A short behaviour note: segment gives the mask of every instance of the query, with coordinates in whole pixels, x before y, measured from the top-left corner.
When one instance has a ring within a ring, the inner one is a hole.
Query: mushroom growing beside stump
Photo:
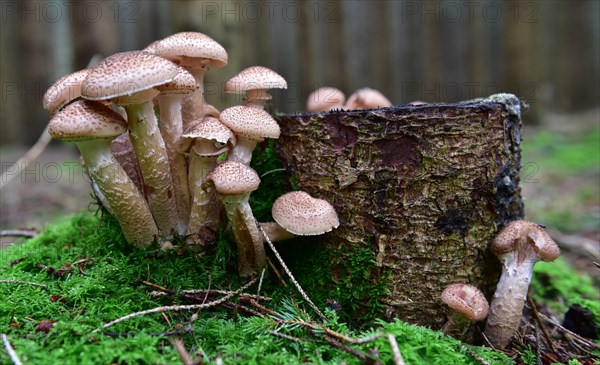
[[[447,286],[443,291],[440,299],[452,309],[447,321],[442,330],[444,334],[451,336],[460,340],[470,324],[476,321],[482,321],[488,314],[489,304],[482,292],[477,288],[468,284],[457,283]]]

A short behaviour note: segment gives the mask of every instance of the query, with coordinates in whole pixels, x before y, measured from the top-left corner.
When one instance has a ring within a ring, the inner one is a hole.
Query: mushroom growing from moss
[[[207,116],[191,125],[182,136],[182,150],[189,153],[189,184],[192,195],[191,211],[188,224],[188,244],[202,244],[213,241],[210,236],[215,235],[219,222],[219,210],[220,206],[215,191],[210,187],[202,190],[202,183],[204,179],[216,165],[218,156],[227,151],[235,144],[235,137],[232,131],[225,126],[216,118]]]
[[[230,161],[237,161],[245,164],[249,164],[251,160],[253,151],[257,144],[267,138],[279,138],[280,132],[279,126],[269,113],[263,110],[247,106],[233,106],[222,111],[219,117],[220,121],[226,126],[233,131],[238,141],[229,153],[227,159]]]
[[[517,332],[532,275],[533,267],[537,261],[554,261],[560,254],[559,247],[552,239],[538,224],[522,220],[510,222],[496,237],[491,244],[491,249],[502,263],[502,273],[490,306],[490,311],[484,333],[490,344],[497,348],[504,348],[509,344],[511,337]]]
[[[110,148],[110,141],[127,130],[127,125],[121,116],[107,107],[91,101],[76,101],[55,115],[49,124],[49,133],[54,138],[76,143],[85,162],[90,178],[95,182],[108,203],[112,213],[119,223],[126,239],[130,243],[138,247],[146,247],[153,242],[158,231],[146,201],[135,185],[112,155]]]
[[[344,93],[340,90],[336,88],[332,87],[322,87],[315,90],[308,96],[307,101],[307,111],[312,112],[320,112],[327,111],[338,108],[342,108],[346,99]]]
[[[273,98],[267,91],[274,88],[287,89],[287,82],[283,77],[274,71],[266,67],[260,66],[252,66],[241,71],[227,82],[225,86],[225,93],[242,94],[246,94],[244,100],[244,105],[264,110],[264,106],[267,101]]]
[[[138,160],[150,208],[158,226],[163,234],[170,234],[172,230],[180,230],[181,225],[178,220],[173,186],[165,144],[160,132],[152,101],[159,93],[154,87],[171,82],[180,71],[179,67],[166,59],[149,53],[138,51],[132,51],[115,54],[107,58],[91,69],[82,84],[81,92],[83,97],[90,100],[111,100],[126,109],[131,141]]]
[[[253,276],[266,265],[266,258],[263,240],[250,206],[249,199],[251,192],[257,189],[260,183],[260,178],[253,169],[245,164],[233,161],[226,161],[217,166],[207,177],[203,185],[205,189],[213,185],[218,193],[225,208],[229,224],[234,234],[237,246],[238,260],[238,271],[241,276]]]
[[[476,321],[481,321],[487,317],[488,313],[489,305],[487,300],[481,291],[477,288],[470,284],[456,283],[448,286],[444,289],[441,295],[441,300],[451,308],[452,310],[448,317],[448,320],[442,329],[443,333],[458,339],[461,339],[470,324]]]

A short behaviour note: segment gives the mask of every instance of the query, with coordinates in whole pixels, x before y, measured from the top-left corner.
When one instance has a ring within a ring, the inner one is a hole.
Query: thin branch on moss
[[[264,267],[261,272],[260,279],[258,285],[257,294],[255,295],[260,296],[260,294],[262,287],[264,276],[266,271]]]
[[[271,268],[284,287],[287,287],[287,284],[269,257],[267,257],[267,262],[268,264]]]
[[[156,333],[147,333],[143,335],[151,337],[160,337],[179,336],[194,332],[191,326],[187,326],[185,329],[181,329],[173,331],[160,332]],[[102,333],[104,336],[116,338],[121,337],[131,337],[139,335],[138,333],[129,332],[121,333],[107,331]]]
[[[275,172],[282,172],[287,170],[284,168],[276,168],[278,169],[274,169],[267,171],[261,175],[260,176],[261,179],[265,176]]]
[[[6,334],[2,334],[1,336],[5,348],[14,365],[22,365],[22,363],[19,358],[14,349],[9,341],[8,337]]]
[[[393,355],[394,365],[405,365],[405,363],[401,354],[398,344],[394,335],[392,334],[388,334],[387,337],[389,343],[392,350]]]
[[[270,330],[269,330],[265,332],[268,333],[274,336],[279,337],[295,342],[299,343],[310,342],[314,342],[314,340],[309,338],[301,338],[282,333]]]
[[[204,295],[208,292],[209,295],[226,295],[232,293],[232,291],[220,290],[205,290],[200,289],[196,290],[182,290],[177,292],[180,294],[193,295],[197,297]],[[246,293],[240,293],[239,295],[240,299],[245,298],[249,298],[258,299],[262,301],[271,301],[274,300],[270,297],[262,296],[258,296],[254,294]],[[162,297],[172,295],[175,293],[171,293],[162,291],[152,291],[147,294],[151,297]]]
[[[0,237],[21,237],[32,238],[38,236],[39,234],[40,233],[35,230],[0,230]]]
[[[204,363],[200,360],[192,360],[191,356],[190,355],[186,349],[181,339],[177,338],[169,338],[170,342],[177,352],[183,365],[196,365],[202,364]]]
[[[542,332],[547,343],[554,354],[557,354],[557,352],[553,342],[543,322],[540,317],[537,307],[530,295],[528,295],[527,298],[528,302],[533,314],[535,320]]]
[[[578,344],[584,345],[593,350],[600,350],[600,346],[593,342],[586,339],[562,326],[561,324],[554,320],[541,313],[539,313],[540,318],[551,324],[559,329],[564,332],[565,336],[567,334],[577,340]]]
[[[17,280],[0,280],[0,283],[20,284],[35,286],[47,289],[49,287],[45,284],[42,284],[33,282]]]
[[[349,354],[353,355],[358,358],[364,363],[369,364],[381,364],[381,362],[349,346],[342,343],[336,339],[332,337],[327,336],[323,336],[324,340],[328,342],[338,348],[349,353]]]
[[[457,347],[462,348],[472,357],[476,360],[482,365],[489,365],[491,364],[484,359],[478,354],[474,351],[468,347],[465,346],[461,343],[460,342],[457,346]]]
[[[284,261],[281,257],[268,236],[261,226],[257,224],[258,229],[260,230],[269,246],[282,266],[284,270],[288,275],[293,284],[294,284],[301,295],[306,301],[309,305],[317,314],[323,321],[327,321],[327,318],[310,299],[304,291],[291,272],[288,268]]]
[[[262,311],[262,312],[273,316],[277,316],[277,313],[276,313],[270,309],[262,305],[255,300],[251,298],[244,298],[240,297],[240,300],[243,301],[247,302],[254,306],[258,309]]]
[[[101,327],[94,330],[90,333],[95,333],[129,319],[153,313],[160,313],[170,311],[178,311],[192,309],[202,309],[216,306],[225,302],[252,286],[257,281],[256,277],[237,290],[217,300],[202,304],[183,305],[163,306],[143,311],[132,313],[105,324]]]

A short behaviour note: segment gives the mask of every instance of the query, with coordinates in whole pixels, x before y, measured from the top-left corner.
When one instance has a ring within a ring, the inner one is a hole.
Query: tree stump
[[[349,278],[349,290],[363,288],[367,285],[385,284],[388,293],[366,305],[379,305],[387,318],[397,317],[407,322],[439,328],[444,324],[448,311],[439,298],[445,285],[459,282],[470,283],[480,288],[490,298],[500,273],[500,265],[488,247],[495,234],[508,222],[523,217],[523,206],[519,184],[522,105],[516,95],[498,94],[487,98],[452,104],[405,105],[379,109],[278,116],[282,134],[277,144],[278,152],[298,188],[332,203],[339,215],[341,223],[339,228],[325,236],[323,243],[336,260],[321,263],[330,268],[331,280],[323,285],[335,288],[341,276],[349,273],[339,268],[356,248],[367,248],[373,254],[364,274]]]

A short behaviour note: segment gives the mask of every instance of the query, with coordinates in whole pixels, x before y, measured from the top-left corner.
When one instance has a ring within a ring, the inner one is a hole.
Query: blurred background
[[[1,75],[0,146],[2,170],[11,174],[12,165],[39,136],[49,119],[41,103],[45,91],[57,78],[85,67],[94,55],[106,56],[116,52],[141,49],[153,41],[179,31],[200,31],[224,45],[229,54],[228,66],[210,71],[206,79],[206,100],[220,109],[240,102],[221,93],[224,83],[241,69],[254,65],[269,66],[288,80],[289,90],[274,93],[273,109],[283,112],[302,112],[308,93],[321,85],[337,86],[348,95],[361,86],[379,89],[396,105],[413,101],[452,102],[486,96],[498,92],[513,92],[532,106],[524,118],[523,186],[528,218],[544,223],[561,233],[588,240],[593,246],[600,238],[600,1],[510,1],[488,0],[466,1],[328,1],[280,1],[158,1],[106,0],[58,1],[0,0],[1,30],[0,51]],[[91,200],[89,187],[76,163],[75,147],[54,142],[41,157],[0,191],[0,228],[32,225],[39,227],[63,213],[85,210]]]

